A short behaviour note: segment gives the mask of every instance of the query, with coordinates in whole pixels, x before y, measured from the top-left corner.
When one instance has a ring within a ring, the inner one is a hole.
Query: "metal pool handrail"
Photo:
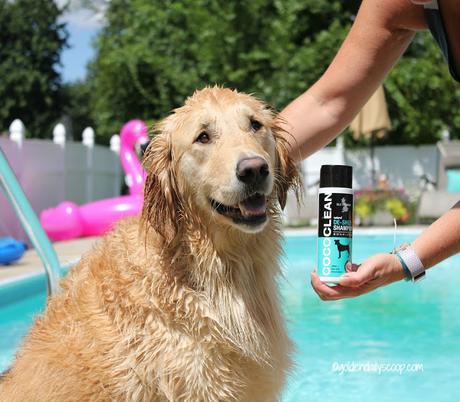
[[[2,150],[0,148],[0,182],[9,201],[19,218],[24,229],[43,263],[47,278],[47,283],[48,295],[54,294],[59,291],[60,264],[58,258],[50,241],[43,229],[38,219],[14,174]]]

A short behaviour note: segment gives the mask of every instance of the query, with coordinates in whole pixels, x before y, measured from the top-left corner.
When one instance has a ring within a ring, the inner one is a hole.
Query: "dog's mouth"
[[[267,218],[267,198],[264,194],[256,193],[234,205],[229,206],[221,203],[213,199],[210,199],[211,205],[215,211],[222,215],[232,219],[234,223],[255,226],[265,222]]]

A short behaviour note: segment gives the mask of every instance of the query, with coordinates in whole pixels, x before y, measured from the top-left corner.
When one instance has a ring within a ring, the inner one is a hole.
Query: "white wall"
[[[301,167],[305,189],[304,201],[299,211],[291,193],[288,199],[287,207],[285,213],[285,221],[290,224],[298,224],[317,218],[317,205],[316,201],[321,164],[344,164],[352,165],[354,170],[353,185],[355,190],[372,187],[370,149],[347,150],[339,146],[325,148],[317,152],[302,162]],[[437,181],[438,153],[436,145],[408,146],[387,146],[375,147],[374,159],[376,175],[385,174],[391,187],[402,188],[413,198],[417,197],[421,183],[420,176],[426,174],[433,180]]]
[[[91,149],[80,143],[67,142],[64,147],[47,140],[24,140],[21,146],[5,138],[0,138],[0,146],[7,158],[34,210],[38,215],[44,209],[52,207],[65,200],[69,200],[81,204],[99,199],[114,197],[120,194],[123,177],[118,155],[108,148],[96,145]],[[0,191],[0,236],[11,236],[25,240],[25,235],[19,222],[2,191]]]
[[[436,145],[423,145],[418,147],[412,146],[388,146],[376,147],[374,161],[377,174],[385,174],[392,187],[403,188],[410,194],[417,193],[420,185],[420,176],[426,174],[434,180],[437,180],[438,154]],[[359,150],[347,151],[345,154],[345,163],[353,166],[354,170],[354,187],[358,189],[372,186],[371,173],[371,161],[369,148]]]

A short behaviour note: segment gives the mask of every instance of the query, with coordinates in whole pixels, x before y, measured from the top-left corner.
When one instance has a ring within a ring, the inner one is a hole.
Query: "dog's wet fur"
[[[199,90],[156,127],[153,138],[144,155],[144,164],[147,174],[142,216],[123,220],[81,259],[61,283],[62,291],[49,300],[44,314],[36,320],[17,355],[13,366],[0,381],[0,401],[278,401],[290,365],[291,346],[282,316],[277,285],[281,239],[280,211],[286,201],[286,191],[298,182],[297,169],[288,154],[283,134],[276,124],[274,112],[252,96],[217,87]],[[242,158],[264,158],[268,172],[249,186],[235,175],[235,167]]]

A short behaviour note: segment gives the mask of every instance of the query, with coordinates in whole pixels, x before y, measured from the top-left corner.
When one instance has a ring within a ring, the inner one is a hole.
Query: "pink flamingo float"
[[[136,215],[141,211],[143,200],[143,188],[145,180],[145,173],[135,151],[136,143],[145,144],[148,140],[148,131],[144,122],[140,120],[131,120],[123,126],[120,135],[120,159],[126,175],[126,182],[129,188],[129,195],[96,201],[80,206],[70,201],[65,201],[54,208],[44,210],[40,215],[41,224],[51,240],[57,241],[71,239],[77,237],[102,235],[112,228],[114,223],[124,217]]]

